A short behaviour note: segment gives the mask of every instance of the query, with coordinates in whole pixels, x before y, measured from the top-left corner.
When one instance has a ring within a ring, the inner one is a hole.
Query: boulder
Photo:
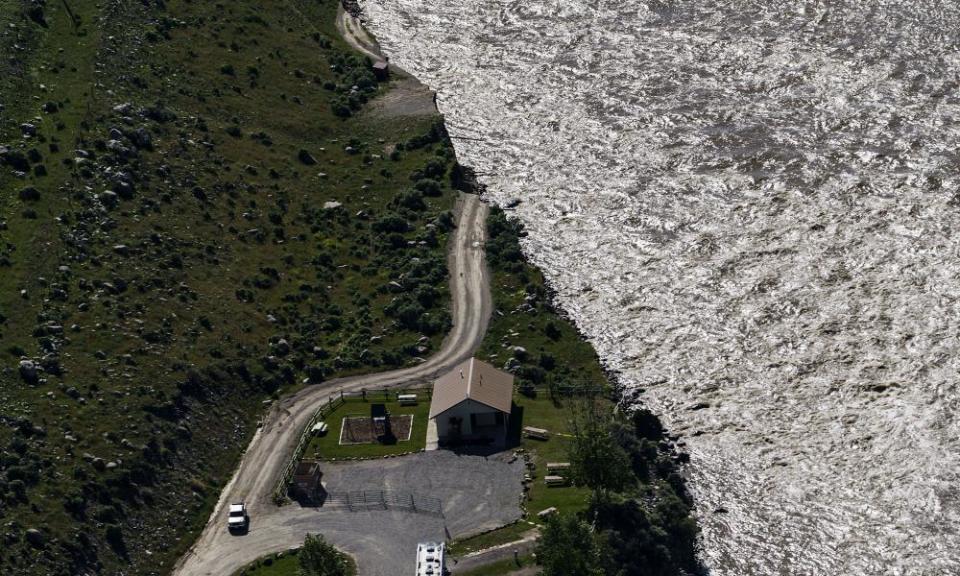
[[[35,125],[30,123],[24,123],[19,126],[24,137],[31,137],[37,135],[37,129]]]
[[[99,194],[98,197],[99,201],[107,208],[110,209],[115,208],[119,203],[118,196],[114,191],[108,190]]]
[[[5,164],[20,172],[27,172],[30,168],[29,162],[26,156],[22,151],[9,149],[4,147],[5,148],[0,148],[0,164]]]
[[[39,379],[38,369],[36,365],[32,360],[20,360],[19,367],[19,373],[22,379],[29,384],[34,385],[38,383]]]
[[[280,339],[274,346],[274,350],[277,355],[284,356],[290,353],[290,346],[286,339]]]
[[[25,531],[25,538],[27,542],[31,545],[36,548],[40,548],[44,546],[45,542],[45,538],[43,534],[39,529],[31,528]]]
[[[122,198],[126,200],[131,200],[134,196],[134,186],[128,181],[123,180],[117,181],[114,185],[114,191]]]
[[[301,149],[298,154],[298,158],[300,162],[306,165],[313,165],[318,164],[316,160],[306,149]]]
[[[138,149],[153,150],[152,136],[150,132],[144,127],[140,127],[128,134],[129,139]]]

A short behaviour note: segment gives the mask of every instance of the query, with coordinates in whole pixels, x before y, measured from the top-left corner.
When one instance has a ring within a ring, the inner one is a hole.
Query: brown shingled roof
[[[430,410],[431,419],[466,400],[470,399],[509,414],[512,406],[513,376],[475,358],[471,358],[465,361],[435,381]]]

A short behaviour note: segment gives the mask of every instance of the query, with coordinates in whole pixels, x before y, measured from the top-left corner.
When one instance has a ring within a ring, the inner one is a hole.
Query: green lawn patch
[[[546,393],[538,393],[534,399],[518,394],[515,399],[515,403],[523,412],[523,425],[546,429],[551,433],[548,441],[522,438],[521,447],[532,455],[535,467],[532,473],[533,480],[526,501],[528,517],[532,521],[539,522],[537,515],[540,511],[554,507],[561,513],[569,513],[580,512],[586,508],[589,495],[588,489],[571,485],[565,486],[547,486],[544,481],[547,471],[547,464],[555,462],[569,462],[571,407],[572,399],[559,398],[555,400],[549,398]]]
[[[298,550],[294,549],[286,552],[270,555],[260,559],[236,572],[234,576],[299,576]],[[348,555],[344,555],[349,565],[349,570],[347,576],[356,576],[356,564],[352,557]]]
[[[468,538],[451,542],[447,548],[448,554],[455,557],[460,557],[470,553],[515,541],[521,540],[525,534],[536,528],[525,520],[521,520],[496,530],[491,531]]]
[[[458,573],[464,576],[507,576],[517,573],[529,574],[528,567],[535,566],[535,561],[532,555],[523,555],[518,558],[519,562],[513,559],[502,560],[470,571]]]
[[[329,428],[325,435],[312,437],[304,453],[305,458],[327,459],[362,458],[373,458],[422,450],[425,446],[426,438],[426,427],[428,419],[430,402],[425,391],[419,391],[419,404],[412,406],[401,406],[397,401],[382,402],[383,393],[369,393],[367,401],[357,398],[347,398],[344,403],[324,418]],[[409,440],[400,440],[393,444],[383,444],[375,442],[367,444],[340,444],[342,428],[345,418],[353,418],[370,419],[370,405],[384,403],[392,418],[396,418],[408,415],[413,417],[412,429]],[[391,398],[396,396],[391,392]]]

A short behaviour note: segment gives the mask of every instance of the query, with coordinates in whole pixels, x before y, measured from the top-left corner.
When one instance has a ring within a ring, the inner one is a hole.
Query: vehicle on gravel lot
[[[245,505],[243,502],[239,503],[230,504],[229,508],[228,525],[228,530],[232,532],[243,532],[248,529],[249,519]]]

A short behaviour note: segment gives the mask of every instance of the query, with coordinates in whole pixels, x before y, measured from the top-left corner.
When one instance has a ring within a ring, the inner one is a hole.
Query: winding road
[[[261,556],[298,546],[308,532],[317,532],[318,511],[293,504],[279,507],[272,502],[272,494],[277,482],[291,458],[300,434],[317,409],[341,391],[352,391],[428,382],[473,354],[485,334],[491,311],[488,274],[484,256],[485,226],[487,207],[476,196],[462,194],[457,205],[457,224],[448,255],[453,326],[437,353],[419,365],[394,371],[333,380],[306,388],[274,404],[244,455],[236,472],[224,489],[217,505],[196,543],[178,562],[172,573],[177,576],[195,576],[228,575]],[[250,531],[243,536],[230,535],[225,525],[227,503],[235,501],[246,501],[252,519]],[[401,532],[406,522],[402,515],[387,515],[373,520],[383,526],[395,522]],[[357,516],[357,523],[366,520],[361,516]]]

